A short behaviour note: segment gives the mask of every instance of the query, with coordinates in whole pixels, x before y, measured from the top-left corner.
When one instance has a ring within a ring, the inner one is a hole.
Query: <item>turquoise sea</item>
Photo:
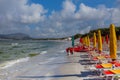
[[[66,55],[65,48],[70,45],[67,43],[71,43],[67,41],[50,41],[44,40],[46,41],[38,40],[0,40],[0,64],[7,62],[8,63],[12,61],[16,61],[18,62],[23,61],[29,58],[39,55],[43,56],[42,58],[41,56],[41,59],[44,58],[50,59],[52,55],[52,57],[53,57],[60,53],[61,52],[65,52],[61,55]],[[44,56],[43,55],[44,53]]]
[[[25,79],[18,79],[22,77],[18,77],[20,76],[27,75],[38,76],[35,74],[39,74],[39,76],[44,76],[49,75],[57,72],[59,68],[59,67],[66,63],[67,63],[67,57],[68,57],[65,50],[67,47],[71,46],[71,41],[62,41],[58,40],[54,41],[50,40],[51,41],[45,40],[0,40],[0,80],[23,80]],[[46,79],[40,78],[42,79],[33,79],[36,80],[49,80],[48,78]],[[31,79],[27,79],[25,80],[30,80]],[[33,80],[32,78],[31,80]]]

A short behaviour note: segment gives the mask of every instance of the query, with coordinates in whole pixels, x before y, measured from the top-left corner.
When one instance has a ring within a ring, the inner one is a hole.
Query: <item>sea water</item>
[[[65,49],[71,45],[71,42],[67,41],[59,41],[37,40],[0,40],[0,71],[4,71],[2,72],[0,72],[0,79],[7,80],[14,80],[13,76],[10,75],[16,75],[18,70],[21,73],[27,70],[26,74],[35,74],[39,73],[39,75],[51,75],[48,72],[61,64],[62,61],[63,63],[66,56],[66,52]],[[36,72],[35,69],[31,72],[29,69],[30,69],[36,68],[39,67],[40,71],[44,71],[40,74],[37,69],[36,69]],[[19,63],[23,63],[21,64],[19,66]],[[58,64],[57,66],[53,64]],[[47,68],[48,66],[49,63],[49,68]],[[11,67],[15,66],[14,67],[14,68]],[[57,61],[59,62],[56,62]]]
[[[4,63],[5,62],[12,61],[16,60],[16,62],[27,60],[28,60],[29,57],[33,57],[30,55],[33,54],[33,56],[37,54],[39,55],[40,54],[48,54],[45,56],[53,56],[53,53],[49,54],[50,53],[46,53],[50,50],[53,50],[53,52],[56,52],[56,48],[61,45],[64,45],[65,47],[66,41],[52,41],[44,40],[46,41],[40,40],[0,40],[0,64]],[[65,50],[65,48],[62,49],[64,50],[59,50],[59,52],[61,52]]]

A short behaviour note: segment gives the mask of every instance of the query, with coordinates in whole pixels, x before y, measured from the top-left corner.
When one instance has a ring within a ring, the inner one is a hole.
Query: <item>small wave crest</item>
[[[18,43],[11,43],[11,46],[18,46]]]
[[[43,51],[39,54],[46,54],[47,52],[48,51]]]
[[[27,57],[25,58],[18,59],[16,60],[8,61],[0,65],[0,69],[4,69],[12,66],[17,63],[24,62],[28,61],[29,59],[29,57]]]

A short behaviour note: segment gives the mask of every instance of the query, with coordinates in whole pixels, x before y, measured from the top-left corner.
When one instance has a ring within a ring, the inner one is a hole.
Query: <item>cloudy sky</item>
[[[96,29],[102,27],[109,27],[110,24],[113,23],[117,26],[120,26],[120,8],[119,3],[120,5],[120,0],[0,0],[0,34],[20,33],[24,33],[28,34],[33,37],[38,37],[42,38],[51,37],[62,37],[74,35],[74,34],[79,33],[83,34],[89,32],[89,30],[94,29]]]

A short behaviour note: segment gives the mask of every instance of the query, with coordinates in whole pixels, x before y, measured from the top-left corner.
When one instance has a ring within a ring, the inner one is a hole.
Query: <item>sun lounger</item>
[[[103,70],[103,74],[106,78],[106,80],[109,78],[107,77],[111,77],[111,80],[114,80],[115,76],[116,76],[120,75],[120,69],[113,69],[115,70],[112,69],[110,70]]]
[[[105,77],[105,80],[109,80],[108,79],[110,76],[111,80],[114,80],[114,73],[109,70],[103,70],[102,72]]]
[[[68,53],[72,53],[71,54],[75,52],[85,52],[89,51],[89,49],[85,47],[81,46],[76,46],[74,47],[70,47],[66,48],[66,52]]]

